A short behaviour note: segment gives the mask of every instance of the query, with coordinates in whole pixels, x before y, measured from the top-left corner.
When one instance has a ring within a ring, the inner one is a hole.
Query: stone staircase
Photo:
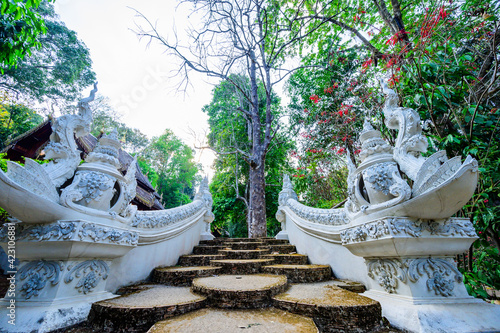
[[[254,239],[236,239],[221,238],[202,242],[193,248],[193,254],[181,256],[177,266],[156,268],[151,275],[152,282],[122,288],[120,297],[92,304],[88,324],[102,332],[238,332],[243,329],[255,332],[382,332],[381,306],[378,302],[357,294],[364,291],[364,286],[358,283],[333,279],[331,268],[327,265],[309,265],[307,256],[296,253],[296,248],[287,241],[268,238]]]

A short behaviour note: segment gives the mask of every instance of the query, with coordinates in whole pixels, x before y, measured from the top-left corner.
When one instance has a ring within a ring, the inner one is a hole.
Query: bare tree
[[[249,165],[249,188],[247,221],[249,237],[265,237],[267,232],[265,210],[265,181],[264,166],[266,162],[266,155],[279,128],[279,122],[271,114],[272,91],[274,86],[295,69],[283,66],[287,53],[299,42],[315,31],[314,27],[318,27],[325,23],[327,19],[310,18],[304,17],[302,0],[293,7],[283,7],[276,2],[260,0],[187,0],[182,2],[195,5],[193,11],[199,14],[204,20],[201,28],[190,30],[190,43],[182,46],[177,40],[173,41],[163,37],[155,25],[140,13],[137,14],[146,22],[144,26],[139,26],[138,35],[153,41],[158,41],[166,48],[167,52],[181,60],[179,71],[185,78],[182,84],[188,84],[190,70],[231,82],[244,98],[248,107],[240,107],[234,112],[240,112],[247,121],[251,146],[247,148],[235,144],[219,152],[223,154],[239,154]],[[259,108],[258,84],[263,83],[266,96],[265,108]],[[250,84],[242,84],[230,74],[242,74],[247,76]]]

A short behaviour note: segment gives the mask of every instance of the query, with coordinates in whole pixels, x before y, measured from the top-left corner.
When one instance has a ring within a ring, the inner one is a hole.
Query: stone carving
[[[18,240],[23,239],[30,239],[39,241],[48,240],[67,240],[72,238],[75,233],[76,229],[76,224],[72,222],[58,221],[56,223],[47,225],[43,224],[36,225],[32,227],[25,227],[23,231],[21,231]]]
[[[20,292],[25,295],[25,299],[29,299],[34,296],[38,296],[41,290],[45,288],[48,281],[53,285],[57,285],[59,283],[61,270],[63,269],[63,264],[59,262],[39,260],[29,262],[21,267],[18,271],[20,281],[27,280],[22,284]]]
[[[92,112],[88,103],[94,100],[97,89],[97,83],[95,83],[94,88],[91,92],[89,97],[82,99],[78,104],[78,115],[64,115],[54,120],[52,124],[52,133],[50,137],[50,143],[44,148],[46,153],[46,159],[53,159],[46,167],[47,172],[56,187],[63,185],[66,180],[72,177],[81,160],[74,137],[80,137],[89,134],[92,120]]]
[[[406,216],[429,219],[449,217],[464,205],[472,195],[477,179],[477,161],[468,156],[462,165],[460,157],[447,158],[445,152],[440,151],[426,158],[421,155],[427,148],[427,140],[422,131],[418,114],[412,109],[399,107],[397,94],[384,83],[383,90],[386,95],[386,100],[383,110],[387,127],[398,131],[398,135],[394,148],[390,147],[382,138],[380,133],[366,120],[359,138],[362,147],[359,157],[361,163],[357,169],[348,157],[348,199],[346,206],[348,218],[353,221],[362,222],[369,220],[368,214],[372,214],[374,218],[385,216]],[[403,178],[400,169],[413,183],[413,189]],[[433,204],[437,208],[427,209]]]
[[[202,201],[207,209],[211,211],[213,203],[212,195],[211,194],[209,190],[208,179],[208,177],[204,177],[200,185],[199,189],[194,198],[193,201],[198,200]]]
[[[117,221],[126,224],[130,223],[137,208],[128,204],[135,196],[136,182],[135,178],[136,162],[131,163],[124,178],[121,174],[118,154],[120,143],[117,138],[116,130],[110,134],[102,137],[93,151],[87,157],[85,162],[80,165],[81,157],[74,138],[87,134],[91,125],[92,117],[89,103],[94,99],[97,89],[95,85],[89,97],[81,100],[78,105],[79,111],[77,115],[65,115],[53,120],[50,142],[45,148],[46,159],[52,159],[49,163],[41,165],[31,160],[27,160],[24,166],[9,161],[8,173],[0,172],[0,194],[0,205],[12,215],[24,222],[31,223],[53,222],[59,220],[86,219],[91,218],[95,221],[113,224]],[[32,203],[30,209],[26,209],[25,202]],[[72,179],[71,184],[66,185],[68,179]]]
[[[120,197],[118,198],[117,203],[110,210],[115,211],[120,215],[126,218],[130,218],[134,215],[137,210],[136,206],[129,204],[135,198],[136,194],[137,181],[135,175],[137,171],[137,161],[134,159],[130,164],[128,168],[125,176],[123,180],[118,179],[118,183],[121,190]]]
[[[8,177],[16,183],[34,193],[49,200],[57,203],[59,200],[59,195],[57,192],[56,187],[49,175],[44,168],[44,167],[31,159],[27,158],[26,157],[24,167],[12,161],[7,161],[8,169],[6,176]]]
[[[367,261],[368,273],[369,277],[375,280],[389,293],[395,293],[398,286],[398,281],[404,283],[410,282],[415,283],[426,274],[427,278],[426,285],[428,289],[438,295],[446,297],[452,296],[455,285],[455,282],[462,282],[462,276],[451,259],[447,258],[417,258],[398,260],[400,259],[372,259]]]
[[[413,237],[417,237],[421,236],[423,228],[423,223],[419,220],[415,221],[404,219],[393,218],[388,220],[387,222],[391,231],[395,235],[408,236]]]
[[[289,200],[287,204],[290,209],[298,216],[308,221],[315,223],[327,225],[343,225],[349,222],[345,218],[344,209],[322,209],[312,208],[304,205],[295,200]]]
[[[134,219],[131,224],[133,227],[144,228],[158,228],[170,225],[178,222],[193,216],[201,211],[205,207],[204,202],[197,200],[189,204],[179,207],[166,210],[158,211],[141,211],[136,214]]]
[[[368,276],[373,279],[376,279],[380,286],[381,286],[389,293],[395,293],[398,286],[398,280],[405,284],[407,280],[405,269],[406,266],[404,262],[394,259],[373,259],[367,261],[368,272]]]
[[[78,233],[79,240],[86,240],[90,239],[96,242],[101,242],[120,244],[127,244],[135,247],[138,243],[139,238],[138,233],[133,232],[129,231],[118,230],[113,228],[107,228],[96,225],[92,223],[83,223]]]
[[[58,221],[51,224],[36,224],[28,225],[20,223],[16,223],[16,241],[25,240],[43,241],[48,240],[67,240],[72,238],[76,231],[77,227],[75,223],[67,221]],[[7,242],[7,230],[8,226],[5,225],[0,228],[0,242]]]
[[[93,201],[98,202],[103,201],[103,194],[105,193],[114,186],[115,181],[112,177],[100,172],[84,172],[77,176],[79,181],[75,181],[76,186],[81,194],[81,199],[87,206]]]
[[[108,272],[109,268],[105,262],[101,260],[88,260],[78,264],[73,267],[68,267],[68,272],[64,278],[64,282],[68,283],[72,282],[74,278],[79,278],[79,280],[75,287],[80,292],[86,294],[90,292],[100,283],[101,279],[106,280],[108,276]]]
[[[426,285],[428,289],[434,291],[436,295],[439,295],[447,297],[453,295],[453,291],[455,284],[453,280],[457,282],[462,282],[462,276],[451,259],[433,258],[420,258],[416,259],[409,259],[407,264],[408,268],[408,274],[410,281],[414,282],[418,281],[420,277],[426,274],[428,278]]]
[[[132,218],[136,211],[136,207],[129,205],[130,200],[135,196],[135,189],[136,185],[135,174],[135,160],[132,162],[127,171],[127,177],[123,177],[119,171],[120,165],[118,158],[118,150],[121,145],[117,138],[116,129],[108,135],[103,135],[93,152],[88,155],[84,163],[77,168],[76,174],[71,184],[62,190],[60,200],[61,204],[74,210],[91,215],[98,216],[106,216],[127,224],[131,222]],[[117,198],[115,202],[112,198]]]
[[[385,237],[391,237],[395,236],[402,237],[411,237],[416,238],[424,235],[429,236],[433,236],[452,237],[456,236],[467,237],[477,237],[473,224],[468,219],[458,218],[452,218],[445,220],[430,220],[399,218],[385,218],[341,231],[341,237],[343,245],[361,242],[367,240],[373,240]]]
[[[367,214],[389,208],[397,205],[410,198],[411,194],[411,189],[407,183],[402,179],[397,166],[391,155],[392,149],[381,137],[381,133],[373,128],[369,122],[365,121],[363,130],[360,136],[360,141],[362,145],[362,150],[360,154],[361,165],[357,168],[350,164],[350,176],[348,180],[349,196],[346,206],[347,214],[351,219],[360,214]]]
[[[144,228],[160,228],[171,225],[191,217],[201,212],[201,210],[206,209],[203,217],[205,222],[208,224],[212,222],[214,218],[213,212],[211,212],[213,201],[211,193],[209,192],[208,179],[206,176],[200,185],[199,189],[194,198],[193,202],[183,206],[161,211],[141,211],[136,214],[131,224],[133,227]],[[208,225],[205,230],[206,234],[210,232]]]
[[[289,175],[285,174],[284,173],[283,180],[283,188],[281,192],[279,193],[279,197],[278,201],[280,206],[287,206],[287,203],[288,199],[293,199],[297,201],[298,201],[298,199],[297,194],[293,191],[293,186],[290,180]]]

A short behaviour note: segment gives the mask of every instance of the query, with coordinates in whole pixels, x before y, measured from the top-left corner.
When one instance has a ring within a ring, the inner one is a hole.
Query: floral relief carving
[[[49,224],[35,224],[29,225],[16,223],[17,240],[32,240],[39,241],[48,240],[52,241],[57,240],[69,240],[74,236],[78,226],[73,222],[67,221],[59,221]],[[6,241],[7,229],[8,225],[4,225],[0,230],[0,241]]]
[[[144,211],[138,212],[132,222],[132,227],[149,228],[157,228],[167,226],[183,220],[196,214],[200,212],[205,206],[203,201],[197,200],[189,204],[179,207],[171,209],[159,211]]]
[[[62,262],[38,260],[29,262],[21,267],[18,271],[20,281],[26,281],[21,285],[20,292],[25,295],[25,299],[29,299],[34,296],[38,296],[42,289],[44,289],[49,281],[53,286],[58,284],[60,280],[60,274],[63,267]]]
[[[368,168],[363,172],[364,180],[368,182],[372,185],[374,189],[383,193],[387,196],[390,192],[390,188],[394,183],[392,179],[392,173],[389,167],[391,165],[388,163],[384,163],[382,164],[378,164],[372,167]]]
[[[109,268],[105,262],[101,260],[88,260],[78,264],[73,267],[68,267],[69,272],[65,275],[64,282],[67,283],[73,282],[74,278],[79,278],[79,280],[75,286],[76,290],[77,288],[79,292],[86,294],[90,292],[100,283],[101,279],[106,280],[108,276],[108,272]]]
[[[112,243],[133,245],[134,246],[138,244],[138,240],[139,238],[138,233],[134,232],[119,230],[111,228],[106,228],[98,226],[92,223],[83,223],[81,228],[78,233],[79,240],[91,239],[96,242],[103,242]]]
[[[322,209],[312,208],[304,205],[295,200],[290,200],[292,201],[288,201],[288,205],[293,212],[300,217],[308,221],[315,223],[327,225],[343,225],[348,223],[343,209]]]
[[[364,241],[368,239],[378,239],[385,236],[416,237],[429,236],[454,237],[452,236],[471,237],[477,237],[476,232],[471,222],[465,219],[453,218],[438,221],[432,220],[420,220],[422,219],[413,220],[405,218],[386,218],[342,231],[340,235],[342,240],[343,244],[349,244]]]
[[[381,287],[383,287],[386,292],[391,293],[396,293],[398,286],[399,280],[403,283],[407,283],[406,273],[404,269],[406,267],[404,262],[396,259],[372,259],[367,261],[368,272],[368,276],[373,279],[377,281]]]
[[[114,184],[115,180],[108,175],[98,172],[86,172],[81,174],[82,175],[78,183],[78,187],[81,194],[83,200],[87,203],[93,200],[98,201],[106,190],[110,189]]]
[[[426,283],[428,289],[435,292],[435,294],[447,297],[452,296],[455,282],[462,282],[462,274],[460,273],[451,259],[435,258],[420,258],[416,259],[408,259],[408,274],[410,281],[417,282],[422,276],[427,275],[428,279]]]

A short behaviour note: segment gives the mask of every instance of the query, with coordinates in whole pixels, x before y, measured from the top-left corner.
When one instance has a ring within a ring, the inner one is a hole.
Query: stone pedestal
[[[390,322],[393,326],[412,332],[437,332],[441,333],[458,332],[498,332],[500,329],[500,306],[487,303],[483,301],[470,296],[441,298],[411,297],[388,293],[374,290],[370,290],[362,294],[363,295],[373,299],[379,301],[382,307],[382,313]]]
[[[367,266],[369,281],[368,290],[364,295],[381,302],[384,316],[395,326],[413,332],[486,332],[500,330],[500,308],[469,296],[463,283],[462,274],[458,271],[454,258],[455,254],[464,252],[478,238],[469,219],[459,218],[451,218],[439,220],[426,220],[402,217],[386,217],[351,227],[341,232],[342,244],[356,255],[364,258]]]
[[[39,224],[30,224],[18,223],[6,225],[0,232],[0,245],[8,251],[8,230],[15,230],[16,235],[15,250],[19,262],[9,273],[13,282],[4,299],[0,300],[0,316],[9,319],[14,325],[7,323],[8,332],[46,332],[80,322],[86,319],[92,303],[101,300],[114,297],[112,293],[105,291],[106,284],[112,259],[122,256],[138,245],[138,233],[122,228],[111,227],[86,221],[58,221],[53,223]]]

